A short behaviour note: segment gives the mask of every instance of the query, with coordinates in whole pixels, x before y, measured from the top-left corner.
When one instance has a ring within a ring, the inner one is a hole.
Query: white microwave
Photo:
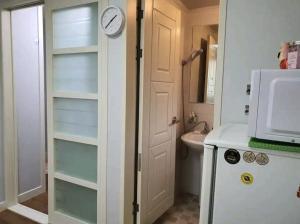
[[[251,83],[250,103],[249,108],[249,136],[261,139],[295,143],[300,143],[300,70],[257,70],[252,72]]]

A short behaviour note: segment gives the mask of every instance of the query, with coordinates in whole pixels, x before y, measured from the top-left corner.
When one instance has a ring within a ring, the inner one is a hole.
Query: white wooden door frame
[[[228,0],[220,0],[220,9],[219,7],[220,12],[219,23],[218,40],[218,44],[217,65],[215,87],[215,91],[214,112],[214,128],[216,128],[220,126],[222,121],[221,122],[222,110],[222,105],[223,83],[224,70],[225,48],[226,30],[227,10]]]
[[[143,50],[143,57],[141,61],[141,69],[140,74],[141,78],[140,83],[140,107],[139,114],[140,112],[139,135],[139,154],[141,154],[141,161],[144,160],[142,151],[149,147],[148,146],[148,140],[150,128],[149,122],[150,118],[150,105],[149,101],[151,92],[150,90],[151,82],[150,75],[152,68],[152,41],[153,19],[154,1],[152,0],[151,1],[143,0],[142,3],[144,10],[144,18],[142,22],[141,46]],[[180,44],[180,32],[181,22],[180,13],[175,13],[177,14],[171,15],[176,21],[176,41],[175,64],[174,88],[173,89],[174,93],[173,102],[173,116],[177,116],[177,107],[176,109],[177,101],[178,83],[176,83],[177,78],[176,77],[180,71],[180,47],[178,47]],[[142,198],[141,197],[142,193],[141,190],[143,186],[141,172],[138,172],[138,185],[137,200],[140,205],[140,210],[137,215],[137,219],[138,223],[143,224],[143,220],[140,220],[146,215],[140,214],[143,213],[145,208],[142,207],[141,202]],[[176,138],[176,125],[174,125],[172,129],[172,138]],[[147,169],[142,161],[141,167],[142,170]],[[170,3],[176,7],[175,3],[170,2]],[[172,154],[171,157],[175,157],[175,151],[173,156]],[[175,164],[173,165],[174,169],[175,169]],[[163,6],[161,10],[164,10]],[[175,148],[175,145],[171,146]],[[176,186],[172,186],[173,189]]]
[[[0,72],[1,77],[3,77],[1,81],[2,90],[3,120],[3,138],[4,158],[5,180],[5,202],[0,209],[2,210],[7,208],[30,219],[44,223],[48,223],[48,216],[44,214],[19,204],[18,203],[18,171],[17,148],[16,127],[14,97],[14,89],[12,57],[11,26],[11,10],[17,8],[43,4],[43,0],[16,0],[14,1],[6,1],[0,4],[1,22],[0,61],[2,69]],[[44,114],[41,110],[42,115],[44,118]],[[43,182],[46,180],[42,177]],[[44,156],[42,160],[46,160]]]

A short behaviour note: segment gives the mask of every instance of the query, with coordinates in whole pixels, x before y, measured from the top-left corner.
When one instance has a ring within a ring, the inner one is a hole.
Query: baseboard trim
[[[7,209],[7,205],[5,201],[1,202],[0,203],[0,212],[1,212]]]
[[[45,214],[20,204],[16,204],[16,205],[9,207],[8,209],[13,212],[29,219],[35,222],[42,224],[48,224],[48,215]]]
[[[41,194],[45,192],[45,189],[42,185],[38,187],[23,193],[18,196],[18,202],[21,203],[22,203],[28,200]]]

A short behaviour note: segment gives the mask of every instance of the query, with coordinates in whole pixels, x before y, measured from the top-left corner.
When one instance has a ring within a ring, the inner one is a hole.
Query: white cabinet
[[[235,224],[280,224],[285,223],[294,224],[298,224],[300,219],[300,198],[296,196],[300,186],[300,172],[300,159],[286,156],[279,156],[268,154],[269,163],[265,165],[260,165],[256,163],[248,163],[241,159],[238,164],[232,165],[225,161],[224,155],[228,148],[218,148],[217,160],[213,214],[213,224],[222,224],[226,223]],[[253,176],[253,183],[247,185],[241,181],[241,177],[244,173],[248,173]],[[238,151],[242,157],[245,151],[239,149]],[[253,152],[257,155],[259,152]]]
[[[200,224],[280,224],[284,223],[293,224],[299,224],[300,216],[300,154],[296,153],[272,150],[252,148],[248,147],[249,137],[247,136],[248,130],[247,125],[239,124],[228,124],[214,130],[205,138],[204,163],[202,189],[201,196],[201,205]]]

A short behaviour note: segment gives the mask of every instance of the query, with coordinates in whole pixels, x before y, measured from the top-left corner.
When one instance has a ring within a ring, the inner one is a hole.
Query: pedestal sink
[[[192,149],[199,151],[203,151],[204,147],[204,140],[206,136],[207,135],[203,134],[199,131],[191,131],[193,132],[189,132],[181,136],[181,140],[189,147]]]
[[[181,136],[181,139],[184,143],[187,146],[191,149],[197,152],[199,152],[200,165],[201,169],[203,168],[203,164],[204,140],[207,135],[208,134],[202,134],[201,131],[191,131],[193,132],[189,132]],[[202,175],[200,173],[199,183],[200,181],[200,193],[201,191],[202,179]],[[201,172],[202,174],[202,169]]]

